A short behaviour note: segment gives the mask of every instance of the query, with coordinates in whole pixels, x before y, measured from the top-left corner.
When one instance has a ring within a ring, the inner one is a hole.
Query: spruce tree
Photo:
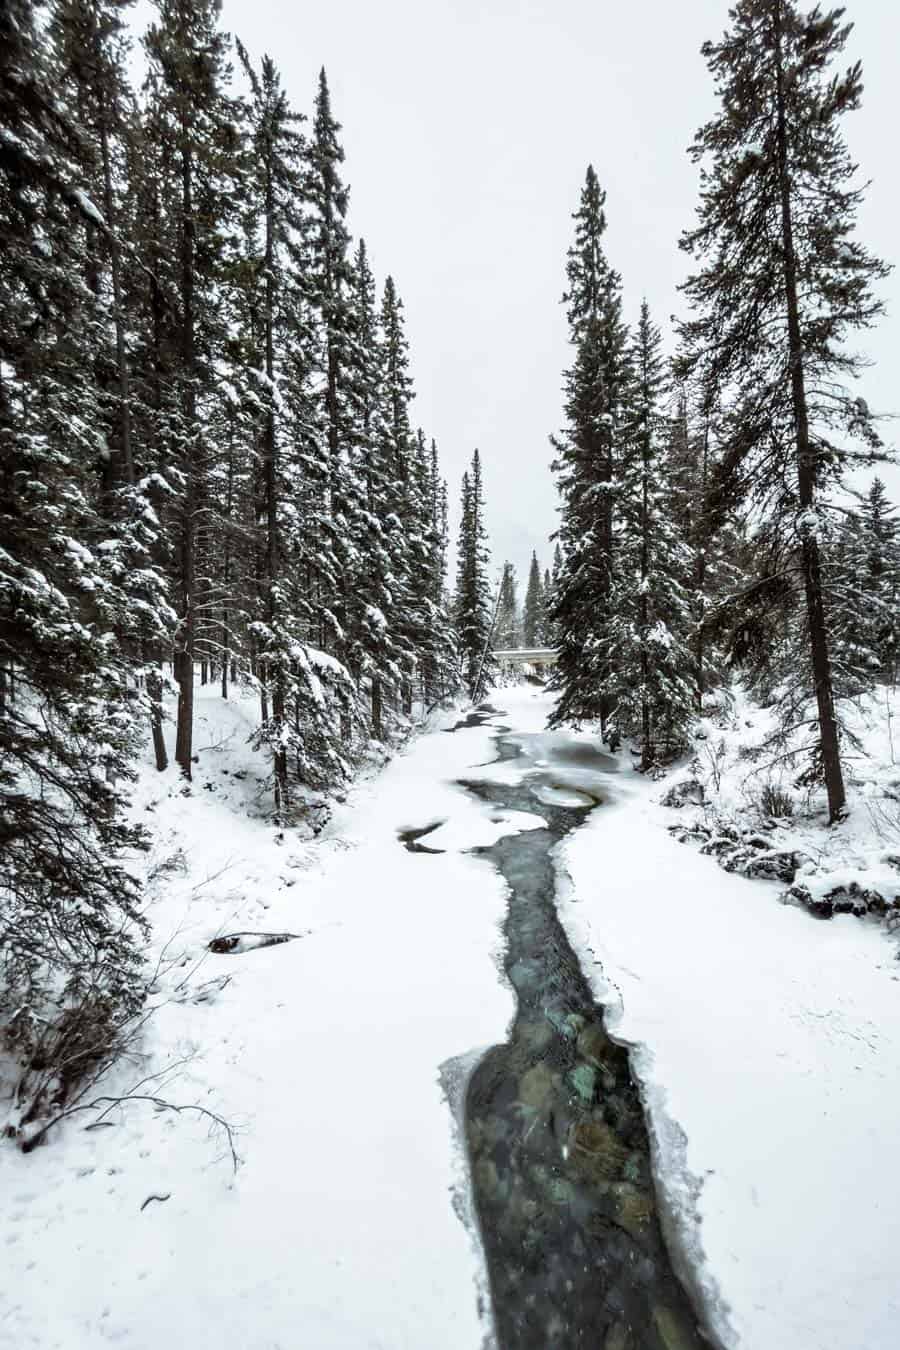
[[[132,604],[130,564],[147,562],[127,552],[99,509],[108,409],[95,344],[115,326],[105,288],[89,286],[97,246],[108,259],[107,224],[87,190],[91,148],[78,127],[79,88],[28,5],[15,0],[0,11],[0,250],[0,673],[0,1035],[33,1068],[42,1057],[54,1099],[39,1094],[24,1111],[33,1117],[62,1102],[81,1075],[106,1060],[121,1025],[142,1002],[139,890],[122,854],[145,844],[145,836],[126,817],[140,706],[131,676],[128,608]]]
[[[456,588],[454,600],[454,613],[463,681],[471,697],[475,698],[492,683],[496,675],[496,665],[490,645],[494,613],[494,604],[489,582],[489,555],[484,518],[484,503],[480,453],[475,449],[470,469],[464,473],[462,481],[460,526],[458,539]]]
[[[680,580],[687,593],[695,712],[702,713],[706,696],[713,696],[727,684],[728,634],[734,622],[743,618],[741,597],[748,579],[740,561],[740,526],[715,489],[719,447],[713,410],[694,397],[691,386],[681,381],[670,418],[664,455],[666,510],[684,546],[686,565]],[[673,374],[677,378],[681,367],[676,361]]]
[[[352,291],[354,344],[350,389],[352,433],[356,471],[360,483],[362,503],[356,518],[359,567],[347,618],[349,639],[348,664],[356,680],[368,686],[371,729],[376,739],[384,737],[384,696],[394,694],[400,687],[403,650],[397,640],[398,612],[401,600],[395,578],[404,567],[404,556],[400,550],[399,524],[392,516],[394,505],[383,399],[383,351],[375,300],[375,284],[365,243],[361,239],[354,258]]]
[[[493,646],[500,650],[516,649],[521,645],[522,635],[519,610],[516,573],[513,563],[508,562],[504,564],[501,580],[497,616],[493,641]]]
[[[615,564],[614,511],[617,465],[628,417],[627,405],[631,381],[627,330],[621,318],[621,280],[605,259],[601,241],[606,228],[605,199],[593,167],[589,165],[575,220],[575,240],[568,253],[566,304],[573,361],[564,378],[566,424],[562,435],[552,441],[556,452],[554,467],[562,500],[560,535],[562,552],[550,617],[557,633],[558,662],[551,680],[560,697],[550,719],[552,725],[598,718],[604,722],[611,706],[607,686],[611,673],[599,639],[609,620]]]
[[[237,108],[227,92],[230,74],[227,37],[218,27],[220,0],[156,0],[159,17],[145,35],[158,155],[165,155],[167,197],[160,207],[168,215],[162,247],[177,264],[161,282],[170,289],[163,301],[176,316],[170,363],[172,393],[171,448],[178,469],[180,493],[172,518],[178,617],[175,645],[175,673],[179,691],[175,758],[186,778],[192,777],[193,705],[199,615],[209,606],[205,585],[212,542],[207,523],[208,471],[214,450],[205,431],[204,404],[215,397],[216,363],[224,340],[218,300],[234,237],[229,232],[234,206],[233,177],[237,167]]]
[[[898,598],[900,594],[900,529],[882,481],[876,476],[867,494],[855,494],[859,505],[845,514],[836,543],[827,589],[833,598],[836,662],[839,689],[853,695],[869,691],[876,680],[894,680],[899,632]]]
[[[250,199],[249,237],[260,240],[252,274],[258,281],[256,340],[246,344],[259,407],[257,445],[260,478],[262,585],[261,608],[255,620],[262,708],[260,741],[271,747],[276,819],[281,820],[289,806],[289,757],[296,736],[304,733],[297,703],[308,703],[303,686],[306,671],[296,658],[296,645],[302,638],[302,618],[290,603],[286,572],[287,559],[294,553],[290,536],[297,524],[291,503],[292,485],[301,468],[285,433],[283,405],[278,396],[283,380],[284,349],[298,340],[297,319],[303,303],[294,268],[305,227],[297,189],[301,177],[305,147],[299,128],[300,116],[292,111],[271,58],[265,56],[257,74],[241,44],[237,50],[250,83],[249,124],[250,158],[245,181]]]
[[[386,491],[384,505],[386,527],[390,532],[394,606],[394,630],[398,648],[400,685],[404,712],[411,710],[413,674],[416,664],[416,648],[421,619],[413,598],[413,573],[421,562],[419,527],[421,523],[421,485],[416,462],[416,448],[410,420],[410,406],[414,395],[403,316],[403,306],[391,275],[385,279],[380,310],[381,356],[381,453],[385,471]]]
[[[663,405],[666,393],[660,334],[643,302],[632,348],[633,388],[630,425],[626,428],[617,476],[617,566],[612,583],[610,612],[605,626],[598,632],[598,641],[608,669],[609,727],[614,736],[633,735],[640,740],[642,769],[649,769],[660,755],[668,755],[685,744],[693,710],[693,664],[689,641],[691,619],[687,593],[682,581],[688,569],[689,554],[672,515],[665,457],[667,422]]]
[[[558,562],[559,548],[557,544],[555,552],[557,556],[554,563],[554,572],[552,576],[549,568],[545,569],[543,581],[539,627],[539,641],[542,646],[554,646],[556,642],[556,627],[551,617],[551,613],[554,603],[554,577],[558,572]]]
[[[781,551],[800,565],[809,651],[807,692],[815,702],[811,773],[824,777],[831,821],[840,816],[845,799],[835,701],[823,556],[828,547],[828,500],[853,455],[850,438],[863,445],[864,456],[880,446],[866,403],[846,390],[844,382],[858,372],[859,362],[844,346],[849,332],[869,326],[882,310],[870,287],[886,270],[853,235],[862,189],[853,186],[855,170],[840,131],[840,118],[860,105],[862,81],[858,63],[841,74],[832,71],[850,32],[840,10],[803,12],[793,0],[740,0],[731,8],[731,27],[720,42],[703,46],[723,109],[698,132],[691,154],[704,165],[697,227],[681,241],[700,266],[684,286],[695,315],[682,329],[692,369],[709,396],[728,402],[734,411],[731,440],[723,455],[719,479],[732,498],[752,498],[767,520],[772,538],[793,532],[799,549]]]
[[[534,648],[543,641],[543,632],[544,589],[536,553],[533,550],[529,573],[523,615],[523,640],[526,648]]]
[[[323,389],[323,419],[327,453],[325,521],[329,536],[327,544],[336,564],[331,586],[322,595],[322,616],[326,648],[346,664],[348,657],[347,613],[360,562],[354,545],[358,532],[359,499],[353,461],[353,419],[354,283],[350,235],[346,220],[350,193],[340,174],[345,155],[340,139],[341,125],[334,117],[325,68],[320,71],[309,148],[305,189],[310,217],[307,274],[308,295],[319,327]]]

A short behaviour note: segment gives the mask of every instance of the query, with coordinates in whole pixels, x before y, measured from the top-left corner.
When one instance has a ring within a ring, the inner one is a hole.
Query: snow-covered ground
[[[693,845],[717,853],[727,870],[762,875],[770,868],[791,873],[782,877],[792,900],[818,912],[855,910],[885,916],[889,927],[900,926],[900,877],[900,689],[882,686],[854,700],[842,700],[839,706],[844,729],[842,760],[848,805],[840,822],[826,829],[827,811],[822,785],[797,786],[808,756],[785,757],[782,745],[772,742],[777,723],[773,710],[757,706],[737,684],[720,716],[703,719],[691,763],[673,776],[676,785],[690,788],[689,801],[669,818],[669,826],[687,834]],[[809,738],[805,726],[792,738],[795,748]],[[697,802],[699,784],[704,800]]]
[[[841,915],[826,923],[778,902],[779,885],[727,874],[713,861],[666,834],[675,814],[655,804],[663,788],[623,769],[608,804],[563,845],[560,861],[572,879],[560,913],[618,1036],[634,1047],[633,1063],[644,1086],[664,1188],[724,1345],[745,1350],[896,1350],[900,1324],[900,1178],[894,1161],[900,1130],[900,972],[894,942],[874,922]]]
[[[580,788],[607,799],[559,851],[561,914],[618,1034],[635,1047],[668,1204],[728,1350],[894,1350],[900,1306],[894,1259],[900,1246],[900,1182],[892,1161],[900,1132],[900,967],[881,928],[847,917],[816,923],[805,912],[778,904],[778,886],[726,873],[665,831],[674,814],[655,804],[664,786],[621,771],[599,776],[571,759],[559,785],[536,791],[534,815],[486,807],[454,785],[457,777],[517,779],[564,753],[569,736],[542,733],[549,696],[528,687],[504,689],[495,698],[527,749],[527,759],[484,767],[493,758],[492,727],[445,732],[451,716],[434,723],[379,774],[352,791],[321,839],[282,838],[263,820],[261,760],[245,746],[253,704],[201,698],[200,766],[188,797],[175,774],[146,772],[135,790],[135,810],[154,826],[156,872],[151,912],[160,964],[156,1001],[141,1059],[102,1087],[121,1091],[156,1074],[139,1090],[180,1106],[203,1106],[236,1126],[240,1167],[233,1173],[227,1142],[208,1120],[135,1101],[108,1114],[109,1128],[85,1130],[93,1115],[71,1118],[28,1157],[9,1143],[0,1148],[0,1345],[85,1350],[115,1342],[126,1350],[216,1346],[217,1350],[480,1350],[488,1329],[485,1275],[470,1213],[455,1104],[478,1049],[503,1039],[514,1006],[498,962],[504,885],[489,865],[460,851],[540,823],[540,792],[578,802]],[[206,953],[206,943],[241,930],[298,933],[296,941],[232,955]],[[440,856],[406,851],[397,833],[444,822],[422,841]]]
[[[452,817],[454,850],[530,824],[528,818],[505,823],[451,784],[457,775],[492,755],[490,730],[433,731],[414,741],[378,777],[355,790],[319,842],[295,844],[252,815],[263,766],[245,745],[253,704],[222,704],[212,693],[203,700],[198,738],[200,761],[191,797],[183,797],[176,773],[143,775],[135,802],[156,830],[155,864],[163,864],[152,914],[158,948],[165,948],[157,1012],[148,1029],[146,1058],[115,1078],[120,1090],[171,1065],[142,1089],[179,1105],[203,1105],[235,1125],[241,1165],[234,1175],[222,1132],[209,1136],[209,1122],[135,1102],[107,1117],[113,1127],[84,1132],[92,1113],[66,1121],[49,1144],[24,1157],[10,1143],[0,1150],[0,1210],[4,1243],[0,1282],[0,1344],[13,1350],[91,1350],[111,1342],[135,1350],[185,1345],[230,1350],[475,1347],[483,1341],[483,1281],[474,1236],[454,1211],[454,1196],[466,1187],[455,1121],[441,1088],[441,1065],[504,1038],[513,1002],[496,969],[504,886],[487,863],[453,850],[438,859],[405,851],[397,830]],[[236,955],[203,955],[210,938],[239,930],[293,931],[300,940]]]

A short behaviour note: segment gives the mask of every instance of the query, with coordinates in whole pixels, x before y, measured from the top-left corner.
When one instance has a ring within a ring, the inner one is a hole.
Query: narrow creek
[[[616,764],[584,740],[510,734],[497,727],[498,762],[523,759],[523,779],[517,786],[473,779],[460,784],[479,799],[503,810],[539,812],[547,826],[503,837],[493,847],[476,850],[494,864],[509,886],[504,965],[518,1004],[507,1042],[489,1049],[471,1077],[466,1098],[466,1130],[476,1209],[487,1259],[499,1350],[570,1350],[698,1350],[706,1344],[688,1298],[674,1272],[661,1230],[651,1170],[650,1144],[642,1104],[625,1049],[612,1040],[556,913],[553,848],[603,802],[603,780]],[[552,742],[547,761],[527,753],[529,740],[541,751]],[[481,725],[496,711],[483,706],[477,714]],[[479,725],[472,715],[461,726]]]

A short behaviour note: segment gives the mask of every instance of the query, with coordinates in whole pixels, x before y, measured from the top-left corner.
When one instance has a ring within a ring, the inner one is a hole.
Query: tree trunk
[[[163,731],[162,686],[160,677],[156,669],[149,669],[147,677],[147,690],[150,703],[152,740],[156,767],[158,771],[163,772],[168,766],[168,758]]]
[[[231,658],[229,620],[229,609],[231,574],[231,526],[233,514],[234,474],[234,419],[233,414],[230,418],[230,432],[228,446],[226,506],[226,521],[223,536],[223,602],[221,614],[221,643],[222,653],[221,696],[227,701],[229,693],[228,687],[229,665]]]
[[[266,219],[265,254],[265,364],[268,400],[265,419],[263,456],[267,531],[267,614],[270,631],[274,635],[279,617],[276,597],[280,571],[278,528],[278,476],[274,392],[275,212],[274,186],[272,178],[272,146],[268,143],[265,169]],[[272,712],[278,739],[273,749],[274,800],[276,821],[283,824],[283,814],[289,805],[287,752],[284,745],[285,719],[285,677],[282,654],[276,654],[272,683]]]
[[[182,205],[181,235],[182,369],[182,409],[185,423],[184,474],[185,486],[182,506],[180,562],[181,617],[179,638],[180,645],[176,655],[176,677],[179,687],[175,757],[186,779],[192,777],[192,750],[195,636],[195,535],[197,496],[197,468],[196,361],[194,323],[194,269],[193,168],[186,117],[183,113],[181,121],[182,146],[181,151]]]
[[[646,772],[653,764],[653,750],[651,716],[648,692],[649,674],[648,630],[649,622],[649,609],[646,585],[649,572],[649,484],[650,460],[650,424],[644,428],[642,447],[642,481],[640,570],[641,588],[639,610],[639,620],[641,639],[640,669],[641,673],[641,701],[642,741],[641,770]]]
[[[700,611],[695,643],[695,702],[697,714],[702,715],[704,694],[706,689],[705,654],[705,623],[707,559],[705,509],[698,513],[694,530],[695,542],[695,585]],[[709,435],[709,417],[707,413],[704,424],[704,435],[701,468],[701,482],[700,501],[705,504],[707,489]]]
[[[100,130],[101,153],[104,184],[104,209],[109,230],[108,241],[110,252],[110,270],[112,283],[117,372],[119,387],[119,414],[122,460],[125,479],[129,486],[134,486],[135,476],[132,447],[130,393],[130,374],[126,357],[123,314],[122,309],[121,259],[114,212],[114,204],[105,102],[102,107]]]
[[[788,158],[787,124],[782,49],[782,23],[781,0],[776,0],[774,15],[777,86],[777,136],[784,275],[788,328],[792,396],[796,441],[799,504],[803,515],[813,511],[816,501],[817,475],[816,453],[810,442],[797,285],[797,267],[793,241],[792,190]],[[820,559],[817,537],[809,522],[801,523],[801,553],[820,734],[820,745],[828,802],[830,823],[838,819],[845,805],[845,798],[826,624]]]
[[[373,675],[371,686],[371,715],[372,733],[376,740],[381,740],[383,736],[382,711],[382,688],[380,678]]]

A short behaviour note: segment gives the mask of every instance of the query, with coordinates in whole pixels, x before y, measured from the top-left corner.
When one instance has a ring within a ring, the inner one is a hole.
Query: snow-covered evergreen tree
[[[851,32],[839,11],[806,10],[792,0],[739,0],[730,10],[731,26],[719,43],[707,43],[703,50],[717,86],[722,108],[696,135],[692,157],[705,162],[697,227],[682,240],[700,267],[684,286],[695,315],[682,329],[691,369],[710,407],[716,400],[729,405],[731,438],[723,452],[719,477],[731,499],[751,502],[782,562],[799,563],[803,583],[808,659],[794,664],[817,722],[809,774],[824,779],[831,819],[838,818],[845,800],[836,711],[827,595],[822,573],[829,540],[828,501],[860,441],[868,458],[880,448],[867,405],[843,386],[860,365],[844,344],[850,331],[869,326],[881,311],[870,287],[886,270],[855,237],[856,212],[863,192],[853,181],[856,170],[841,134],[840,118],[860,105],[862,81],[858,64],[841,74],[832,69]],[[804,692],[799,685],[787,705],[791,718]],[[778,561],[764,570],[773,579]]]
[[[856,494],[859,506],[844,516],[826,580],[832,603],[833,640],[835,651],[836,682],[840,691],[855,694],[869,689],[876,680],[894,680],[900,636],[900,526],[881,479],[876,476],[867,494]]]
[[[473,698],[489,687],[496,675],[496,666],[490,643],[494,612],[494,604],[490,588],[487,534],[484,522],[484,501],[480,453],[475,449],[470,468],[462,478],[460,523],[458,540],[456,586],[454,601],[454,615],[464,684]]]
[[[536,552],[533,551],[530,566],[523,613],[523,638],[525,647],[532,648],[543,643],[543,637],[545,600],[544,587]]]
[[[517,649],[522,643],[522,627],[519,609],[517,579],[514,565],[508,562],[504,564],[501,580],[498,607],[493,643],[494,648],[501,650]]]
[[[666,481],[665,377],[659,330],[653,325],[645,300],[632,346],[633,390],[630,401],[631,423],[624,435],[617,476],[616,570],[613,575],[608,619],[597,639],[609,673],[604,687],[609,707],[608,724],[613,734],[638,737],[643,770],[685,744],[694,704],[693,661],[689,643],[691,620],[688,595],[682,581],[689,568],[689,553],[670,511],[672,497]]]
[[[540,615],[539,632],[540,645],[550,647],[555,646],[557,631],[556,626],[551,616],[554,604],[555,580],[559,573],[561,561],[559,545],[555,546],[553,574],[548,567],[544,573],[542,593],[542,602]]]
[[[175,757],[186,779],[192,777],[193,704],[199,616],[210,606],[206,583],[212,538],[206,522],[209,466],[216,452],[208,437],[205,409],[216,397],[216,363],[225,341],[219,297],[228,267],[236,261],[234,179],[238,166],[237,108],[229,93],[228,37],[218,28],[219,0],[155,0],[159,16],[144,38],[148,57],[155,168],[161,181],[155,188],[160,262],[166,260],[154,283],[164,290],[157,302],[177,317],[169,330],[170,442],[166,449],[177,467],[179,493],[168,513],[172,527],[173,580],[177,591],[178,626],[175,637],[175,671],[179,692]]]
[[[111,405],[96,350],[115,325],[110,295],[96,276],[98,255],[109,264],[108,227],[88,190],[92,146],[78,124],[78,78],[35,21],[32,5],[14,0],[0,12],[0,236],[3,253],[0,288],[0,1035],[27,1063],[38,1055],[48,1067],[42,1095],[18,1104],[26,1118],[60,1105],[80,1076],[106,1059],[123,1023],[142,1002],[139,890],[121,856],[144,843],[144,832],[127,822],[126,807],[143,706],[131,675],[131,647],[164,616],[147,550],[153,535],[119,517],[111,524],[100,509]]]
[[[593,167],[589,165],[575,220],[575,240],[568,253],[566,304],[573,360],[564,378],[566,424],[563,433],[553,441],[556,454],[554,464],[562,503],[559,535],[562,545],[559,575],[555,578],[551,619],[557,635],[558,659],[551,682],[560,695],[550,721],[554,725],[597,718],[604,722],[611,706],[606,686],[611,674],[603,635],[608,624],[615,567],[614,508],[619,460],[628,419],[628,401],[631,379],[627,331],[621,316],[621,280],[607,262],[601,243],[606,228],[605,199]]]

